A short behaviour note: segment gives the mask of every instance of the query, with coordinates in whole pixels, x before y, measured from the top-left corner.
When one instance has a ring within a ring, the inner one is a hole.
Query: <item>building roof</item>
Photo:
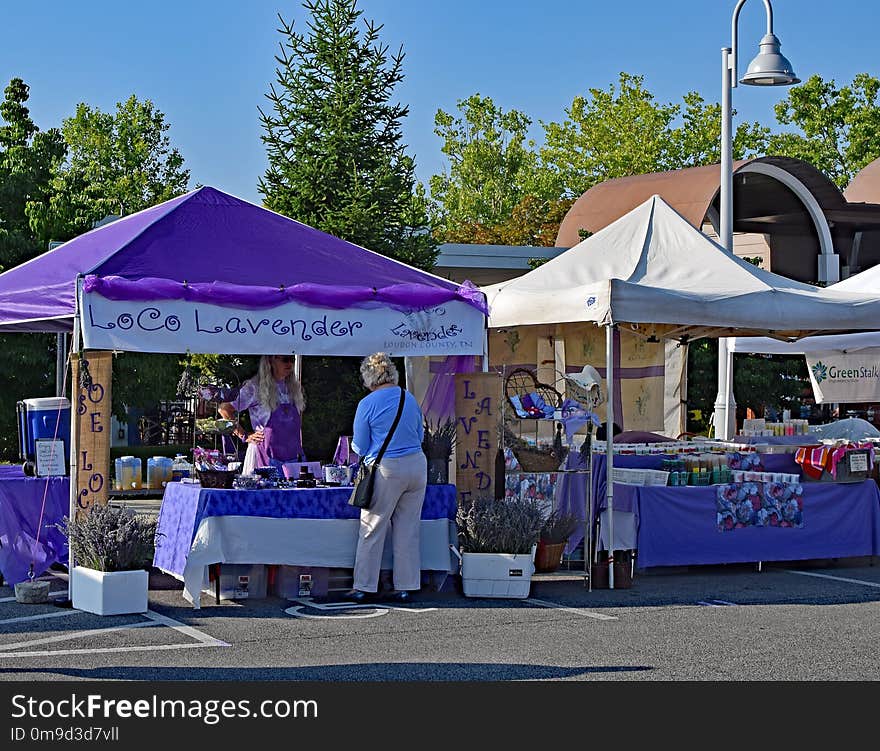
[[[700,228],[718,196],[720,184],[720,164],[697,167],[612,179],[592,187],[575,202],[563,220],[556,238],[556,246],[570,247],[580,242],[579,229],[597,232],[648,199],[651,195],[658,194],[695,227]],[[811,164],[797,159],[772,156],[734,162],[734,178],[741,183],[745,167],[751,165],[749,169],[783,170],[811,192],[819,205],[826,210],[840,210],[846,206],[846,201],[835,184]],[[756,195],[748,190],[737,203],[737,225],[742,215],[748,217],[749,221],[767,224],[785,224],[787,219],[784,214],[767,212],[763,201],[750,201]]]

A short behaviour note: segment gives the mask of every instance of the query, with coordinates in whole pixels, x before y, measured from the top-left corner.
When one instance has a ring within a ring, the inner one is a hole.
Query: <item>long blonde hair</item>
[[[260,402],[272,412],[278,407],[278,391],[272,370],[271,356],[263,355],[260,359],[257,377],[258,381],[258,393]],[[301,384],[297,379],[293,370],[285,381],[290,398],[301,414],[305,407],[305,399]]]

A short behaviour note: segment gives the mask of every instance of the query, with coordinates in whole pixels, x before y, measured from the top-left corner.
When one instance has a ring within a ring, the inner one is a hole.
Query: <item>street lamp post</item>
[[[720,242],[727,252],[733,254],[733,160],[731,90],[737,86],[737,28],[739,13],[746,0],[738,0],[732,16],[731,31],[731,48],[722,48],[721,151],[720,213]],[[780,52],[780,42],[773,32],[773,12],[770,0],[763,0],[766,12],[767,30],[759,44],[759,53],[751,62],[746,73],[740,82],[748,85],[771,86],[791,85],[799,82],[790,63]],[[732,391],[732,363],[730,359],[727,338],[719,338],[718,343],[718,392],[714,408],[715,412],[714,427],[715,437],[725,439],[732,436],[735,425],[735,402]]]

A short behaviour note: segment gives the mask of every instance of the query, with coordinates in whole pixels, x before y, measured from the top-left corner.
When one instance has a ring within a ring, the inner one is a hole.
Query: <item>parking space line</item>
[[[193,643],[170,645],[145,645],[124,647],[102,648],[69,649],[65,650],[49,650],[26,652],[0,652],[0,658],[19,657],[52,657],[66,655],[100,654],[145,651],[163,651],[181,649],[206,648],[214,645],[199,642]]]
[[[617,617],[581,609],[564,606],[551,602],[527,597],[526,602],[553,609],[569,612],[574,614],[599,620],[617,620]]]
[[[231,646],[225,642],[210,636],[190,626],[186,625],[167,616],[149,610],[143,615],[157,623],[167,626],[207,646],[221,646],[226,647]]]
[[[880,588],[880,583],[856,579],[812,572],[789,570],[785,570],[789,573],[799,575],[826,579],[848,583],[858,584],[869,587]]]
[[[67,610],[60,611],[27,616],[18,617],[2,620],[0,620],[0,626],[14,623],[41,620],[43,619],[61,617],[72,615],[79,611]]]
[[[67,597],[68,593],[67,590],[57,590],[59,591],[49,592],[47,597],[52,598]],[[13,602],[18,600],[14,595],[10,597],[6,597],[0,598],[0,603]]]
[[[148,620],[123,625],[77,631],[36,639],[0,645],[0,657],[29,657],[80,654],[114,653],[136,651],[182,649],[201,647],[229,647],[228,643],[214,638],[192,627],[153,611],[148,611],[142,615]],[[194,639],[195,643],[153,645],[143,646],[126,646],[107,648],[92,648],[57,650],[27,651],[18,651],[24,648],[89,637],[106,633],[139,628],[164,626],[170,628],[189,638]],[[55,613],[49,613],[0,621],[0,624],[66,616],[82,613],[83,611],[67,610]]]

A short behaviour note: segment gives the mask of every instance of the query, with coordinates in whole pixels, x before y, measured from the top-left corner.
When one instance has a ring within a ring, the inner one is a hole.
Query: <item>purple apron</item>
[[[301,416],[295,405],[291,404],[280,404],[271,414],[268,422],[264,429],[264,438],[261,444],[255,444],[255,466],[270,466],[273,459],[278,462],[305,460],[302,444],[301,433]]]

